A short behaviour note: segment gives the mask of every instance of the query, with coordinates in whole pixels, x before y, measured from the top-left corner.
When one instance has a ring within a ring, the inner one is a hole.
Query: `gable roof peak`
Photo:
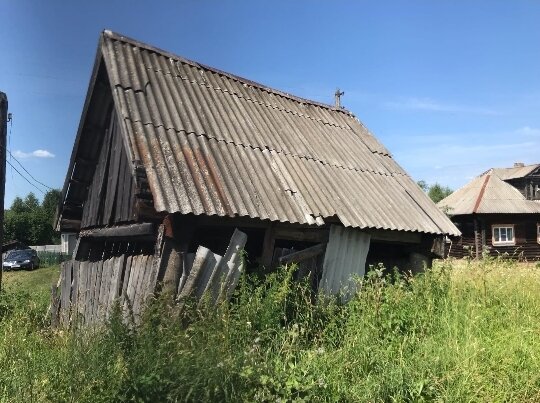
[[[140,48],[169,58],[175,61],[195,67],[204,70],[212,72],[236,81],[248,86],[251,86],[269,93],[292,100],[301,104],[307,104],[327,109],[336,112],[340,112],[358,120],[354,114],[342,106],[337,107],[333,105],[300,97],[280,90],[269,87],[265,85],[240,76],[229,73],[219,69],[196,62],[179,55],[139,41],[107,29],[104,29],[101,36],[102,41],[110,40],[122,42],[130,45],[136,48]]]

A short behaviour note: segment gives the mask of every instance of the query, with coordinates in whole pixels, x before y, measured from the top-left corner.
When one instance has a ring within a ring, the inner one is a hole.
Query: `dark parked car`
[[[39,268],[40,261],[36,251],[32,249],[25,249],[21,250],[13,250],[8,252],[3,262],[3,270],[22,269],[34,269]]]

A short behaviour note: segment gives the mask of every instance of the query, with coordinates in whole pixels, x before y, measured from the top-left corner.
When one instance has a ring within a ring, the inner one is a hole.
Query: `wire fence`
[[[70,260],[71,257],[72,256],[66,253],[47,251],[38,251],[37,254],[40,260],[40,267],[47,267],[55,265],[59,265],[61,263],[65,261]]]

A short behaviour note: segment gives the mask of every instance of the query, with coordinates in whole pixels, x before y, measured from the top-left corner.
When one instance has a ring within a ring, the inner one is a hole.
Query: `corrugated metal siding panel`
[[[329,240],[326,250],[323,266],[323,273],[319,285],[319,292],[325,295],[331,295],[342,294],[345,300],[349,299],[356,292],[357,284],[355,277],[362,277],[365,273],[366,259],[369,251],[370,243],[370,235],[362,232],[358,230],[336,226],[331,226]]]
[[[103,51],[117,103],[133,148],[133,156],[142,161],[145,166],[156,209],[162,211],[227,216],[247,216],[276,221],[310,224],[323,224],[321,218],[336,216],[347,226],[438,233],[459,234],[450,221],[438,211],[389,155],[387,150],[353,117],[347,113],[292,99],[185,61],[171,58],[113,37],[105,37]],[[426,211],[430,211],[436,218],[428,217]]]

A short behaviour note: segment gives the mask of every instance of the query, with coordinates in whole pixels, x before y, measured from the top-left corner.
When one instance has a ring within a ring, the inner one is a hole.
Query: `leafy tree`
[[[60,192],[57,190],[50,190],[45,196],[41,205],[37,197],[32,193],[28,194],[24,199],[18,197],[14,200],[10,209],[5,212],[4,225],[4,240],[18,240],[29,245],[38,245],[55,243],[59,241],[59,235],[54,231],[53,222],[57,204],[60,198]]]
[[[53,189],[48,191],[45,195],[42,203],[42,207],[45,213],[52,218],[51,223],[53,225],[55,224],[54,221],[58,205],[59,205],[61,197],[61,191],[57,189]]]
[[[430,187],[428,192],[428,196],[436,203],[437,203],[446,197],[450,195],[453,191],[449,187],[440,185],[441,184],[436,183]]]
[[[416,183],[422,190],[427,193],[431,200],[435,203],[437,203],[443,199],[451,194],[453,190],[446,186],[443,186],[438,183],[431,185],[427,184],[427,182],[421,180]]]

